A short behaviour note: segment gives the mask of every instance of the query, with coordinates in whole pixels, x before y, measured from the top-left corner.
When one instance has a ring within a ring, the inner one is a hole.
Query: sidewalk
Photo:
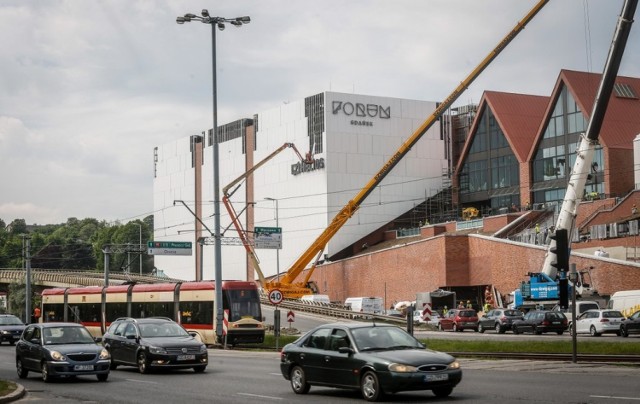
[[[0,397],[0,404],[12,402],[24,397],[24,396],[26,392],[25,388],[20,384],[10,381],[7,380],[7,382],[15,385],[16,389],[10,393],[4,396]]]

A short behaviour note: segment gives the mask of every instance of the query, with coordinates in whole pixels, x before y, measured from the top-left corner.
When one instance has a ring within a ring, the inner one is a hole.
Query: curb
[[[23,397],[26,393],[25,387],[20,384],[13,382],[16,386],[16,390],[4,396],[0,397],[0,404],[3,403],[7,403],[15,401]]]

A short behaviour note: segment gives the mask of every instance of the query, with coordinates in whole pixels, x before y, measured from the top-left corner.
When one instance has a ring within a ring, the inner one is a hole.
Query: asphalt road
[[[37,373],[30,373],[28,379],[18,379],[15,372],[14,347],[3,344],[0,348],[0,378],[16,381],[26,388],[27,394],[20,402],[73,403],[137,403],[141,404],[176,403],[316,403],[363,403],[359,393],[328,388],[312,387],[310,393],[304,396],[295,395],[279,371],[279,354],[273,353],[221,350],[210,350],[210,365],[205,373],[196,374],[191,371],[180,371],[142,375],[132,368],[120,367],[111,373],[107,383],[98,382],[95,377],[83,377],[44,384]],[[518,361],[480,361],[463,359],[463,380],[448,399],[438,399],[429,392],[408,392],[389,396],[388,402],[412,402],[521,403],[627,403],[639,402],[637,383],[640,378],[640,367],[618,367],[601,365]]]

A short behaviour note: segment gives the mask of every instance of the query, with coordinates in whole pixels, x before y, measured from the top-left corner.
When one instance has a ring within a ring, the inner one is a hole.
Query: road
[[[14,363],[14,347],[3,344],[0,348],[0,378],[16,381],[26,387],[27,395],[18,402],[75,403],[133,403],[144,404],[173,403],[197,403],[201,402],[238,404],[243,403],[363,403],[360,393],[313,386],[308,396],[295,395],[279,371],[279,354],[271,352],[255,352],[224,350],[210,350],[210,365],[205,373],[196,374],[191,371],[180,371],[142,375],[132,368],[120,367],[111,373],[107,383],[98,382],[95,377],[83,377],[44,384],[36,373],[30,373],[28,379],[17,379]],[[463,380],[449,399],[438,399],[429,392],[408,392],[389,396],[388,402],[454,402],[476,403],[517,402],[521,404],[538,403],[603,403],[607,404],[640,402],[637,392],[637,382],[640,378],[640,367],[618,367],[602,365],[516,361],[483,361],[462,359]]]

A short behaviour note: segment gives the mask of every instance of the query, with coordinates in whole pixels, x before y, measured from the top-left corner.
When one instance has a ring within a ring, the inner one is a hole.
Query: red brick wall
[[[545,248],[509,242],[504,240],[474,235],[444,235],[316,267],[311,279],[316,281],[322,293],[328,294],[332,301],[343,301],[350,296],[375,296],[386,297],[387,307],[392,301],[414,300],[417,292],[432,291],[442,287],[495,285],[499,292],[505,295],[517,288],[523,280],[527,279],[527,273],[540,271],[544,260]],[[619,290],[640,289],[640,265],[614,260],[572,255],[571,261],[580,270],[593,266],[592,279],[601,295],[609,295]]]
[[[634,172],[633,149],[624,149],[604,148],[606,167],[604,178],[605,182],[605,191],[607,195],[620,197],[625,195],[630,191],[634,189]]]
[[[494,216],[486,217],[483,220],[483,232],[492,232],[494,233],[501,229],[519,217],[521,215],[516,213],[517,214],[506,214]]]

